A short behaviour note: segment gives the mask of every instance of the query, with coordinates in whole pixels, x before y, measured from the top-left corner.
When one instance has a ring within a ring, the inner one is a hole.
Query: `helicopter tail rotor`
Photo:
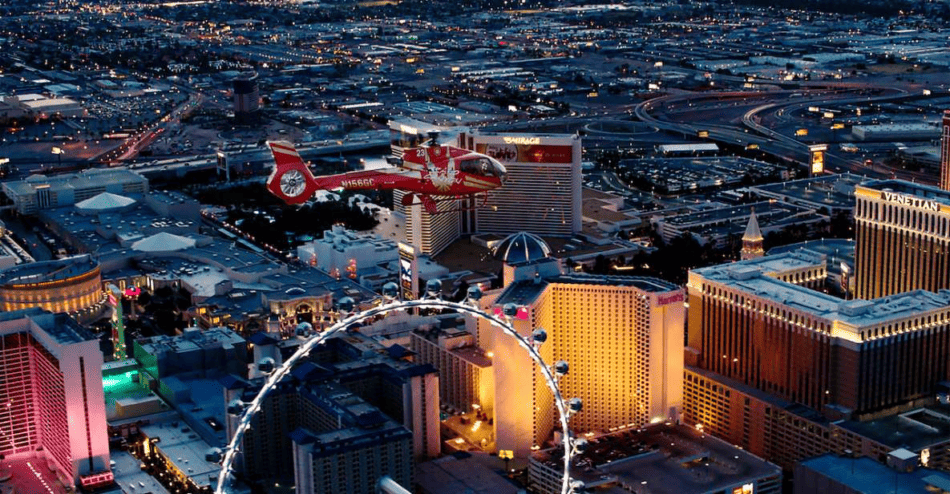
[[[285,141],[268,141],[267,144],[270,148],[276,165],[266,183],[268,190],[277,197],[289,204],[301,204],[307,201],[319,187],[317,181],[292,144]]]

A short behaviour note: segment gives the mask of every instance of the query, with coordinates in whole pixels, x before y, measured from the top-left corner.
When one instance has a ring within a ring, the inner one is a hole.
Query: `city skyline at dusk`
[[[417,1],[95,1],[6,2],[0,11],[0,492],[127,494],[519,494],[663,494],[950,493],[950,4],[944,1],[758,2],[480,0],[453,4]]]

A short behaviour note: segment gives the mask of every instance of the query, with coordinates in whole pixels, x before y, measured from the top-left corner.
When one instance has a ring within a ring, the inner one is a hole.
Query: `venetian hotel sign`
[[[927,200],[886,191],[882,191],[881,198],[885,201],[922,209],[929,211],[940,212],[940,205],[937,201]]]

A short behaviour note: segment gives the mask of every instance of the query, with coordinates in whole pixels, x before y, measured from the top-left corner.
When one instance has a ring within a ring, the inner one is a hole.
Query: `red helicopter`
[[[402,200],[403,205],[412,205],[417,195],[430,215],[440,213],[436,203],[456,197],[483,194],[502,185],[506,176],[506,169],[500,162],[486,155],[448,145],[430,145],[406,150],[402,158],[393,160],[399,166],[375,170],[356,171],[333,175],[314,177],[291,143],[284,141],[268,141],[276,166],[266,183],[268,191],[289,204],[303,204],[318,190],[382,190],[393,189],[407,191]]]

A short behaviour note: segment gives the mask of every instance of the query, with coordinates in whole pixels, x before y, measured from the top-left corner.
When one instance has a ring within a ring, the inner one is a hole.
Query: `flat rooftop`
[[[64,345],[98,340],[92,333],[80,325],[73,319],[65,313],[51,313],[41,308],[30,308],[8,312],[0,312],[0,334],[7,334],[20,331],[25,328],[14,327],[12,331],[3,328],[3,322],[24,319],[28,319],[34,324],[58,343]]]
[[[867,177],[847,173],[834,175],[823,175],[811,178],[753,186],[749,189],[759,195],[778,199],[797,204],[807,205],[818,208],[823,207],[836,210],[847,209],[853,209],[855,203],[854,192],[856,186],[867,181]]]
[[[827,454],[803,461],[801,466],[819,473],[839,483],[849,486],[853,491],[868,494],[904,494],[932,492],[942,492],[950,482],[950,478],[945,473],[926,469],[918,469],[912,472],[899,472],[866,457],[854,459]],[[935,491],[927,486],[943,487]]]
[[[827,294],[772,278],[753,260],[702,268],[690,271],[707,280],[720,283],[798,310],[829,321],[839,321],[859,328],[897,319],[918,315],[922,313],[944,309],[950,305],[950,290],[942,290],[938,293],[921,290],[892,295],[873,300],[852,300],[846,301]],[[780,255],[790,256],[790,253]]]
[[[177,253],[152,253],[135,263],[141,272],[148,273],[150,278],[162,280],[182,280],[200,296],[220,301],[224,305],[229,305],[218,297],[209,297],[214,294],[215,285],[226,278],[249,278],[258,282],[251,284],[234,281],[235,293],[245,288],[266,293],[267,301],[284,301],[307,297],[318,297],[330,294],[337,299],[348,296],[360,302],[374,299],[377,294],[347,278],[339,280],[313,268],[288,268],[263,254],[241,248],[236,248],[232,240],[199,235],[197,223],[187,219],[166,217],[154,212],[148,204],[139,204],[129,211],[119,214],[106,214],[95,216],[82,216],[71,206],[44,211],[44,217],[64,230],[87,252],[96,252],[96,256],[103,264],[125,265],[127,259],[134,257],[140,258],[144,255],[129,247],[136,241],[161,232],[188,236],[196,239],[197,245],[186,249],[187,257]],[[255,312],[262,308],[260,295],[246,301],[236,312]],[[182,199],[173,194],[154,194],[147,197],[147,201],[171,204]],[[113,276],[112,272],[106,272],[106,277]]]
[[[877,419],[865,421],[857,421],[851,420],[837,423],[841,427],[874,440],[894,449],[902,448],[917,452],[932,446],[950,441],[950,405],[935,404],[901,413],[897,413]]]
[[[495,302],[496,305],[514,304],[518,306],[522,306],[529,305],[536,301],[538,296],[545,290],[549,283],[545,279],[537,283],[533,281],[522,281],[509,284]]]
[[[116,463],[112,469],[115,479],[117,485],[121,488],[123,493],[128,492],[150,492],[154,494],[170,494],[154,477],[139,468],[142,462],[127,452],[117,449],[110,451],[110,459]]]
[[[16,182],[7,182],[3,184],[4,188],[16,194],[32,194],[37,188],[49,187],[53,190],[76,189],[85,189],[93,187],[102,187],[108,184],[146,183],[146,179],[137,173],[125,169],[116,168],[112,169],[89,169],[77,173],[47,176],[39,174],[35,174]]]
[[[679,290],[679,286],[670,282],[657,278],[650,277],[632,276],[597,275],[578,273],[569,273],[551,279],[552,282],[566,284],[585,284],[619,286],[631,286],[647,292],[656,293]]]
[[[187,329],[182,335],[174,336],[161,335],[140,339],[140,345],[143,350],[152,355],[167,352],[176,353],[185,352],[202,348],[210,348],[225,347],[242,344],[245,340],[229,328],[221,327],[214,327],[203,331],[192,328]]]
[[[137,366],[124,372],[105,374],[105,365],[102,379],[106,406],[106,412],[107,420],[113,420],[117,418],[116,402],[128,402],[128,400],[141,400],[156,397],[153,392],[138,382],[138,374],[140,370]]]
[[[743,230],[748,222],[749,217],[754,210],[758,221],[763,227],[771,225],[782,219],[789,217],[799,217],[809,210],[790,204],[772,201],[754,203],[722,208],[711,208],[700,211],[694,211],[665,218],[663,221],[680,228],[696,228],[717,226],[725,222],[740,223]]]
[[[483,350],[474,346],[470,346],[468,347],[462,347],[451,350],[450,353],[456,355],[463,360],[472,364],[478,367],[485,368],[490,367],[492,363],[491,359],[488,358]]]
[[[781,476],[779,467],[725,442],[686,426],[661,424],[640,430],[630,430],[589,439],[590,445],[585,452],[575,457],[571,472],[590,485],[600,484],[604,486],[616,485],[610,492],[636,492],[640,494],[697,494],[728,491],[728,489],[756,479]],[[550,467],[560,469],[562,461],[557,457],[561,450],[554,449],[535,454],[534,460],[541,460]]]
[[[608,199],[588,197],[587,189],[584,189],[584,197],[582,201],[582,214],[584,219],[608,223],[618,223],[626,221],[635,221],[635,219],[622,212],[616,210],[612,200]]]
[[[855,244],[854,240],[850,239],[820,239],[822,240],[809,241],[777,247],[769,250],[766,257],[789,252],[806,251],[814,252],[825,256],[828,272],[841,275],[841,263],[844,263],[851,267],[855,266],[854,258]]]
[[[823,260],[821,254],[804,249],[797,249],[786,252],[773,254],[745,261],[750,266],[754,266],[762,270],[765,274],[776,273],[819,266]]]
[[[532,280],[516,282],[508,285],[496,301],[495,305],[503,305],[511,303],[519,306],[528,305],[534,302],[549,284],[553,283],[566,284],[634,287],[649,293],[660,293],[681,289],[678,285],[656,278],[649,277],[629,276],[596,275],[576,273],[564,274],[536,282]]]
[[[416,468],[416,480],[424,494],[515,494],[521,491],[500,473],[504,471],[504,460],[484,453],[473,452],[447,456],[436,460],[420,463]]]
[[[159,439],[155,445],[179,470],[190,478],[197,486],[209,486],[213,488],[216,484],[218,475],[221,469],[219,464],[206,461],[205,454],[211,449],[211,445],[201,439],[184,421],[176,422],[152,423],[139,427],[143,434],[150,439]]]
[[[465,361],[478,367],[490,367],[492,363],[491,359],[487,357],[484,351],[473,343],[473,345],[459,346],[447,349],[448,353],[452,354]],[[463,328],[433,328],[428,330],[422,329],[414,329],[413,333],[437,345],[441,337],[451,338],[456,337],[474,337],[474,335]]]
[[[486,278],[495,278],[502,269],[503,262],[494,258],[490,249],[476,243],[469,237],[464,237],[455,241],[441,252],[432,258],[435,263],[446,268],[450,273],[471,272]],[[628,257],[633,249],[630,245],[619,242],[609,241],[601,245],[581,240],[576,236],[571,238],[555,237],[542,237],[551,250],[551,257],[560,260],[572,259],[576,261],[582,261],[586,259],[592,259],[599,254],[607,256],[615,255],[621,252]],[[493,235],[483,234],[476,237],[493,243],[504,239],[508,235]],[[636,216],[630,216],[629,220],[636,220]]]

